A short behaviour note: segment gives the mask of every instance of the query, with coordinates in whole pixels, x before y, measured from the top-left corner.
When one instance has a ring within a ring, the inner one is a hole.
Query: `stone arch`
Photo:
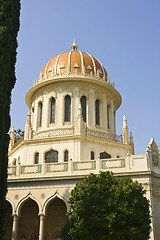
[[[10,200],[7,196],[6,201],[9,202],[12,207],[12,215],[14,215],[16,211],[15,205],[13,204],[11,200]]]
[[[25,202],[28,202],[26,201],[30,199],[36,202],[38,206],[39,212],[40,215],[42,212],[42,206],[39,202],[38,199],[31,195],[31,193],[28,194],[28,195],[21,199],[17,205],[16,210],[17,211],[15,211],[17,216],[21,216],[21,209]]]
[[[104,152],[100,152],[100,159],[106,159],[111,158],[111,154],[105,151]]]
[[[33,157],[34,155],[33,164],[39,164],[39,152],[38,151],[34,152],[34,153]]]
[[[90,160],[95,160],[95,152],[96,151],[92,150],[88,153],[90,154],[89,157]]]
[[[80,97],[80,101],[82,110],[82,114],[83,120],[85,123],[87,120],[87,99],[85,95],[84,95]]]
[[[67,94],[64,98],[64,122],[71,122],[71,96]]]
[[[44,159],[46,163],[46,158],[45,160],[46,156],[46,153],[48,153],[52,151],[57,152],[57,161],[53,161],[53,163],[55,163],[59,161],[59,151],[55,149],[51,148],[53,147],[50,148],[45,151],[44,152]],[[48,163],[50,163],[49,161]]]
[[[70,153],[69,150],[67,148],[63,150],[63,162],[68,162],[70,157]],[[68,154],[68,158],[67,158],[67,154]],[[65,155],[66,154],[66,155]],[[67,158],[67,159],[66,159]]]
[[[15,157],[12,162],[12,166],[18,165],[17,164],[17,159]]]
[[[53,96],[49,98],[49,111],[48,116],[49,114],[49,124],[55,124],[56,118],[56,106],[57,102],[55,97]]]
[[[54,195],[47,199],[44,205],[45,224],[45,236],[46,240],[56,239],[56,237],[61,235],[61,231],[63,227],[67,220],[67,207],[65,199],[57,193]]]
[[[20,239],[23,237],[25,237],[27,239],[37,239],[39,235],[39,225],[40,221],[39,216],[39,207],[37,201],[35,201],[35,197],[33,200],[33,197],[29,197],[25,199],[21,205],[21,210],[18,223],[19,227],[18,232],[18,239]]]
[[[47,199],[44,203],[43,207],[43,211],[42,209],[44,216],[46,214],[47,210],[47,208],[50,202],[56,198],[56,197],[62,200],[65,204],[67,209],[67,214],[69,212],[70,208],[67,200],[62,196],[57,193],[54,194]]]

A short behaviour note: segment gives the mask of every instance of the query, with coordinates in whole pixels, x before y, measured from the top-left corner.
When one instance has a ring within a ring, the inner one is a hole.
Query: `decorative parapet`
[[[67,172],[68,170],[68,163],[47,163],[46,166],[46,173],[55,173],[58,172],[56,173],[61,172]]]
[[[89,161],[77,162],[73,162],[73,171],[77,171],[90,170],[96,170],[96,161],[95,161],[91,160],[93,161]]]
[[[16,168],[18,167],[14,166],[10,166],[9,168],[8,166],[8,176],[16,176]]]
[[[21,166],[20,170],[21,168],[21,170],[20,174],[24,175],[25,174],[40,174],[42,171],[42,166],[39,164],[35,164],[33,165],[25,165]]]
[[[112,134],[102,131],[95,130],[89,129],[87,127],[86,135],[89,136],[98,138],[107,140],[116,141],[117,141],[117,139],[115,135],[110,135]]]
[[[47,131],[49,130],[43,132],[37,133],[33,135],[33,139],[49,138],[56,137],[64,136],[68,136],[73,135],[73,128],[68,128],[66,129],[60,129],[62,130],[56,129],[51,130]]]
[[[107,160],[102,160],[102,167],[101,165],[102,169],[109,169],[107,170],[111,169],[120,168],[125,168],[126,166],[126,160],[124,159],[115,159],[109,160],[111,159],[105,159]]]
[[[98,75],[93,75],[92,72],[90,74],[84,73],[86,74],[79,72],[77,72],[75,68],[75,72],[68,72],[70,73],[62,72],[54,74],[50,77],[48,77],[44,79],[41,78],[41,77],[36,81],[35,85],[39,84],[40,83],[45,81],[54,79],[64,77],[72,77],[72,75],[75,79],[76,75],[78,77],[86,78],[91,79],[89,78],[93,79],[103,82],[105,82],[110,85],[114,88],[114,84],[110,84],[110,80],[104,81],[105,80]]]
[[[110,170],[114,173],[136,172],[139,173],[150,172],[151,170],[147,162],[153,163],[151,164],[155,166],[151,168],[156,174],[160,174],[160,166],[154,165],[152,156],[148,156],[146,153],[142,155],[133,155],[129,156],[128,154],[126,158],[115,158],[101,159],[99,158],[95,160],[87,160],[75,161],[69,160],[68,162],[48,163],[43,162],[42,164],[26,165],[20,165],[20,162],[15,166],[8,167],[8,179],[17,179],[30,178],[49,177],[53,176],[54,177],[63,176],[82,175],[86,176],[92,173],[98,174],[101,171],[105,171]]]
[[[76,130],[72,128],[57,129],[49,130],[37,133],[36,132],[33,136],[33,139],[49,138],[65,136],[69,136],[78,135],[79,132],[79,135],[83,135],[97,138],[101,139],[114,141],[118,142],[122,142],[122,135],[113,135],[105,131],[99,130],[95,130],[87,128],[86,127],[84,121],[83,123],[83,130],[82,127],[80,127],[78,128],[76,124],[75,125],[74,127],[76,128],[77,127],[77,132]]]

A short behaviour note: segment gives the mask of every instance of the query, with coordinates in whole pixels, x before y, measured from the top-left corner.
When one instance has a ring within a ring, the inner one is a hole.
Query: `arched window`
[[[45,153],[45,162],[47,163],[58,162],[58,152],[59,151],[51,150]]]
[[[39,163],[39,153],[37,153],[39,152],[35,153],[35,156],[34,163],[37,164]]]
[[[111,155],[109,153],[105,152],[101,152],[100,155],[100,159],[104,159],[111,158]]]
[[[109,130],[110,126],[110,105],[108,105],[107,108],[107,127]]]
[[[54,97],[52,97],[50,101],[50,123],[55,123],[55,113],[56,101]]]
[[[82,96],[80,100],[81,104],[82,110],[83,121],[86,122],[86,97],[84,96]]]
[[[95,115],[96,125],[100,125],[100,111],[99,106],[100,104],[98,98],[95,103]]]
[[[13,166],[14,164],[14,167],[17,163],[17,159],[15,158],[12,163]]]
[[[90,159],[93,160],[94,160],[94,152],[92,150],[90,154]]]
[[[42,125],[42,112],[43,106],[42,102],[39,102],[38,107],[38,127],[41,127]]]
[[[65,95],[65,109],[64,118],[64,122],[70,122],[71,116],[71,98],[68,94],[66,97]]]
[[[69,154],[68,150],[65,150],[64,153],[64,162],[68,162]]]

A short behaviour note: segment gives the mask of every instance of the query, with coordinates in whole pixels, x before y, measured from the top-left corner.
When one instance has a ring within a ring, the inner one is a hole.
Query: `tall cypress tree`
[[[0,239],[3,239],[3,233],[4,229],[3,229],[5,214],[5,198],[7,190],[7,177],[8,155],[8,151],[9,137],[8,133],[10,126],[10,110],[11,96],[11,92],[14,86],[16,80],[15,75],[16,52],[17,44],[17,33],[19,29],[20,2],[20,0],[0,0]]]

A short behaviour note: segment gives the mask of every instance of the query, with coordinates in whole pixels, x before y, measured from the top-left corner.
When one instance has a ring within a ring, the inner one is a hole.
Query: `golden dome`
[[[48,61],[42,69],[40,75],[40,80],[44,81],[43,80],[51,78],[59,75],[68,74],[66,75],[73,74],[84,75],[88,75],[92,76],[92,75],[101,79],[105,82],[109,82],[109,77],[107,77],[108,74],[102,65],[99,61],[99,60],[87,53],[82,52],[77,50],[78,47],[74,41],[72,46],[72,50],[67,52],[63,52],[55,56]]]

